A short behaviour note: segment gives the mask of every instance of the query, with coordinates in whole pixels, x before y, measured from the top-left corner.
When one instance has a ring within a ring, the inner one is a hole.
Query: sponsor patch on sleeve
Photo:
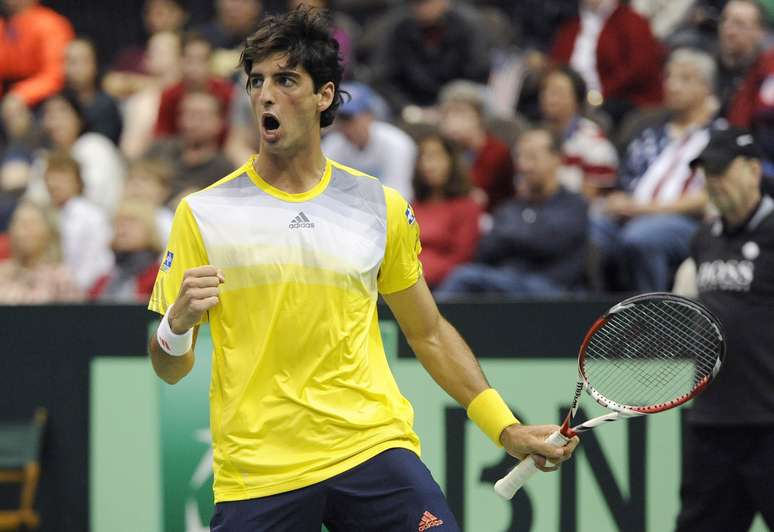
[[[167,251],[165,258],[161,266],[161,271],[167,272],[170,268],[172,264],[174,256],[173,252],[171,251]]]
[[[412,209],[411,208],[408,204],[405,213],[406,218],[409,225],[413,224],[415,221],[415,216]]]

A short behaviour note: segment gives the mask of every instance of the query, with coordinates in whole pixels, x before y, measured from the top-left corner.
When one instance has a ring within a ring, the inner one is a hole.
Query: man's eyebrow
[[[291,69],[281,69],[273,73],[274,76],[282,75],[283,76],[296,77],[300,77],[300,73],[298,71]]]

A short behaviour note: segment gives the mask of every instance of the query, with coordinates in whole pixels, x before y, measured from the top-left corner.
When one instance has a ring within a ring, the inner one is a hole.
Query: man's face
[[[705,172],[706,189],[712,202],[718,209],[722,215],[733,214],[746,211],[745,209],[751,207],[757,197],[760,184],[760,164],[757,160],[736,157],[722,173]]]
[[[262,2],[259,0],[218,0],[217,5],[218,19],[224,27],[229,31],[236,33],[249,32],[258,19],[262,11]]]
[[[750,58],[762,43],[764,36],[758,10],[750,3],[731,0],[726,5],[722,12],[718,32],[720,48],[723,54],[732,58]]]
[[[199,145],[217,143],[222,127],[222,119],[219,108],[218,102],[214,96],[204,93],[192,93],[185,96],[181,104],[178,119],[181,136],[186,145]]]
[[[680,112],[704,102],[710,91],[708,84],[696,66],[687,61],[672,61],[667,65],[664,83],[665,103],[670,110]]]
[[[36,4],[38,0],[2,0],[3,6],[9,14],[13,14],[17,13],[29,6]]]
[[[550,179],[554,178],[559,162],[559,158],[551,149],[551,137],[547,132],[538,130],[524,133],[517,142],[516,149],[517,149],[516,162],[520,179],[524,180],[528,188],[541,189]]]
[[[449,5],[448,0],[412,0],[410,3],[412,15],[419,24],[423,26],[431,26],[438,22],[449,9]]]
[[[68,45],[65,56],[65,71],[68,82],[75,88],[88,87],[94,84],[97,76],[97,68],[96,59],[92,47],[86,42],[79,40],[75,40]]]
[[[202,41],[194,41],[187,44],[183,50],[182,63],[182,72],[184,81],[191,86],[196,87],[204,87],[210,75],[211,46],[206,42]]]
[[[308,148],[320,134],[320,113],[327,109],[332,103],[335,87],[331,81],[321,86],[319,91],[315,92],[312,78],[302,65],[287,66],[287,56],[283,54],[275,54],[253,65],[249,79],[249,94],[258,125],[261,145],[260,152],[266,150],[270,153],[294,152]]]
[[[447,136],[462,146],[468,146],[470,139],[480,132],[482,128],[481,120],[475,108],[470,103],[453,101],[445,103],[441,109],[441,114],[439,126],[443,134]]]

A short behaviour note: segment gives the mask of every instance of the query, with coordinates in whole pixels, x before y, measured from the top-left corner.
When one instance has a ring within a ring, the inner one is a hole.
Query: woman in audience
[[[90,298],[103,301],[134,303],[134,302],[147,303],[151,293],[160,264],[160,255],[164,247],[158,235],[154,208],[149,204],[135,200],[128,200],[121,203],[117,210],[114,222],[114,237],[111,245],[115,258],[115,264],[110,272],[98,279],[89,294]]]
[[[479,204],[470,197],[470,182],[459,152],[453,142],[434,132],[420,141],[418,155],[413,182],[415,200],[413,209],[421,228],[423,249],[420,256],[426,281],[431,288],[437,286],[454,267],[470,260],[474,254],[479,236],[479,218],[481,211]]]
[[[10,223],[9,234],[11,258],[0,262],[0,304],[37,304],[78,301],[82,299],[81,292],[77,289],[70,271],[62,263],[57,228],[52,216],[40,206],[28,201],[22,201],[15,210]]]
[[[562,165],[559,170],[559,181],[568,189],[574,192],[582,192],[589,200],[611,192],[616,183],[618,162],[615,148],[605,135],[600,126],[583,115],[586,98],[586,85],[582,77],[569,66],[557,66],[550,70],[543,79],[540,90],[539,99],[542,118],[546,124],[562,141]]]
[[[174,212],[165,205],[173,192],[171,183],[174,172],[173,166],[162,158],[144,158],[131,163],[128,174],[124,194],[124,200],[133,200],[146,203],[154,208],[158,233],[164,242],[166,241],[171,230]]]
[[[47,100],[43,106],[42,125],[52,150],[67,153],[78,162],[84,186],[83,195],[93,203],[109,212],[113,212],[122,194],[125,171],[125,165],[120,153],[113,143],[103,135],[90,131],[78,99],[71,91],[67,90]],[[44,179],[46,154],[43,154],[33,165],[27,195],[33,200],[44,203],[48,200]]]
[[[99,82],[99,68],[96,48],[93,42],[87,38],[79,37],[68,45],[65,56],[65,69],[66,85],[76,96],[83,110],[85,119],[92,131],[99,133],[110,139],[116,145],[120,137],[122,124],[120,113],[115,100],[100,89]]]

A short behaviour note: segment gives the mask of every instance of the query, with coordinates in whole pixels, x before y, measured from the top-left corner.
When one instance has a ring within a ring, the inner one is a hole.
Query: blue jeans
[[[488,265],[474,263],[460,266],[453,270],[447,278],[434,291],[435,298],[439,301],[449,300],[455,296],[477,293],[512,295],[554,295],[564,292],[563,288],[548,277],[538,274],[521,272],[513,269],[493,267]]]
[[[632,288],[640,292],[669,291],[674,268],[690,255],[690,243],[700,224],[696,219],[684,215],[662,214],[639,216],[621,224],[604,215],[595,215],[591,217],[591,240],[601,252],[604,260],[611,260],[620,265],[631,276]]]

